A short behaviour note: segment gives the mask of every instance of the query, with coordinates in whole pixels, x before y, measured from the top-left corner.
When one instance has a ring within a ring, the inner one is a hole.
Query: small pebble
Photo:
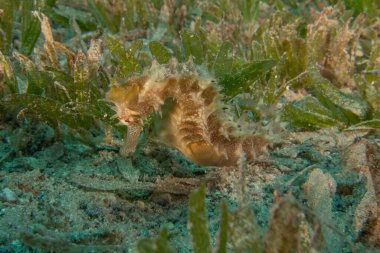
[[[1,193],[0,195],[0,199],[2,199],[7,202],[15,202],[17,201],[17,197],[15,193],[10,189],[8,188],[4,188]]]
[[[172,230],[176,227],[175,226],[172,222],[167,222],[169,223],[165,223],[167,224],[165,225],[168,230]]]

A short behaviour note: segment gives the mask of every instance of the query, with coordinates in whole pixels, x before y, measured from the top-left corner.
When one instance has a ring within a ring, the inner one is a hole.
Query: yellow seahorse
[[[219,89],[213,80],[202,79],[195,75],[174,74],[159,80],[148,75],[132,78],[123,85],[112,86],[106,97],[110,101],[115,104],[118,118],[124,124],[128,125],[128,132],[126,138],[127,143],[125,151],[129,153],[135,150],[144,120],[154,112],[159,112],[163,104],[168,98],[172,98],[173,104],[162,119],[161,126],[161,139],[167,144],[176,148],[192,161],[197,164],[209,166],[235,166],[243,153],[248,161],[252,161],[266,153],[269,142],[264,137],[256,135],[238,134],[235,126],[229,123],[221,108],[222,104],[219,93]]]

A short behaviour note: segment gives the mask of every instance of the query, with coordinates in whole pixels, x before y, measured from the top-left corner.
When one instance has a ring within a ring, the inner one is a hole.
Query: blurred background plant
[[[269,219],[268,229],[265,231],[257,224],[254,214],[250,208],[244,205],[233,211],[228,211],[228,206],[225,202],[221,202],[220,209],[219,229],[217,238],[211,238],[208,228],[205,200],[206,194],[205,187],[201,187],[189,196],[189,204],[188,225],[191,238],[192,250],[196,253],[206,253],[217,252],[221,253],[230,252],[308,252],[312,251],[319,252],[323,247],[325,240],[320,229],[321,224],[312,214],[302,208],[291,196],[285,197],[275,204]],[[168,253],[176,252],[171,248],[168,238],[167,230],[165,227],[156,239],[146,239],[139,241],[137,248],[139,253],[157,252]],[[215,247],[212,247],[212,241],[215,241]]]

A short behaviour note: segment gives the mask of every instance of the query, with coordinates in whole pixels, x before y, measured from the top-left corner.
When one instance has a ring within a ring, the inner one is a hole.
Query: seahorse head
[[[142,118],[141,112],[138,105],[139,103],[139,95],[142,88],[145,82],[145,78],[141,77],[137,79],[131,79],[127,82],[121,85],[113,85],[106,95],[106,99],[114,104],[116,108],[117,116],[119,118],[120,122],[126,125],[141,124],[142,122],[141,118]]]

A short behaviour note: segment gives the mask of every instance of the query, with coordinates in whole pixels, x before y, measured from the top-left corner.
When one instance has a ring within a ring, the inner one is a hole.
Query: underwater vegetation
[[[24,167],[28,171],[13,185],[18,189],[41,209],[46,209],[46,219],[31,228],[13,229],[19,244],[0,233],[0,251],[12,252],[16,246],[40,252],[131,252],[132,242],[137,252],[350,252],[377,251],[380,246],[380,14],[380,2],[363,0],[261,0],[92,0],[82,1],[40,0],[0,0],[0,139],[6,148],[0,148],[1,208],[14,207],[18,202],[10,183]],[[86,214],[86,226],[71,228],[78,221],[64,216],[68,211],[62,202],[45,199],[39,188],[46,180],[50,186],[54,177],[65,182],[55,196],[77,188],[74,209]],[[149,223],[151,230],[133,227],[134,234],[119,226],[129,220]],[[88,175],[70,156],[79,160],[94,159],[90,165],[101,170]],[[169,225],[150,225],[155,220]],[[170,213],[181,222],[170,220]],[[63,217],[61,222],[50,217]]]
[[[193,73],[215,78],[226,101],[234,101],[238,110],[252,111],[256,121],[264,116],[260,106],[276,108],[285,93],[306,91],[309,96],[293,101],[281,101],[282,109],[277,113],[290,125],[304,128],[337,127],[341,129],[358,126],[378,128],[379,102],[376,71],[378,55],[378,48],[375,28],[364,27],[364,14],[355,15],[329,7],[318,13],[311,8],[313,21],[305,20],[285,12],[275,12],[254,30],[258,1],[248,1],[252,13],[241,20],[242,26],[236,21],[242,14],[223,18],[215,15],[222,15],[228,4],[238,14],[242,4],[204,2],[198,3],[192,12],[180,9],[185,7],[182,2],[146,4],[131,1],[127,3],[117,2],[111,5],[101,1],[90,1],[79,9],[70,6],[58,7],[56,1],[38,1],[34,3],[27,1],[3,1],[3,9],[10,10],[2,13],[2,28],[4,35],[1,40],[2,86],[2,105],[22,117],[28,115],[46,122],[59,134],[61,123],[85,135],[87,131],[80,131],[97,121],[102,128],[114,127],[118,120],[112,119],[113,112],[103,98],[110,86],[124,83],[129,77],[141,75],[155,61],[163,65],[168,64],[170,60],[186,63]],[[54,39],[51,22],[62,28],[59,40]],[[217,24],[226,26],[226,34],[218,31]],[[137,38],[129,38],[131,32],[137,33]],[[363,40],[359,49],[358,41],[362,33]],[[233,41],[240,33],[242,41]],[[34,48],[39,38],[41,47]],[[353,87],[356,91],[350,93],[346,90]],[[188,17],[197,14],[198,18]],[[225,21],[217,23],[218,18]],[[340,24],[337,18],[343,19]]]

